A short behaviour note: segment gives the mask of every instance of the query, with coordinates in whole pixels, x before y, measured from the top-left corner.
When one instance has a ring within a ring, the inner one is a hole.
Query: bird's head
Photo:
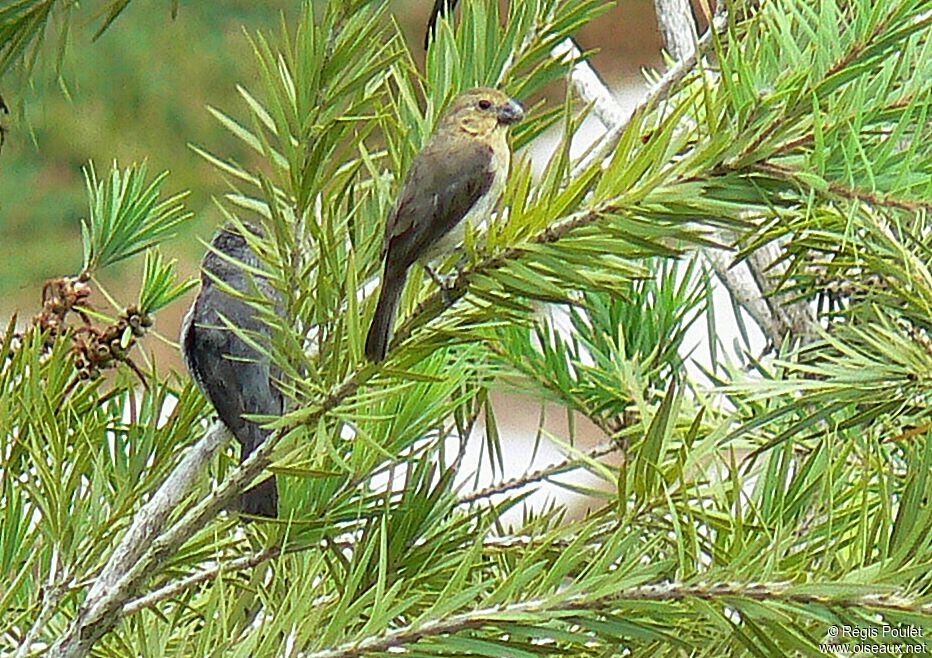
[[[502,92],[492,88],[475,88],[463,92],[456,97],[444,114],[440,124],[442,128],[457,128],[475,135],[486,135],[497,129],[503,129],[521,120],[525,113],[521,104]]]

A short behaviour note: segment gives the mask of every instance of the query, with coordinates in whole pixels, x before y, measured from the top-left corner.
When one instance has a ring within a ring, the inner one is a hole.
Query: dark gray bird
[[[277,301],[277,295],[265,278],[244,272],[243,266],[254,269],[261,267],[258,259],[238,230],[227,225],[216,235],[201,265],[201,291],[183,321],[181,340],[184,359],[189,371],[197,385],[213,405],[220,419],[242,446],[241,460],[245,460],[270,434],[257,423],[243,418],[244,414],[279,415],[283,412],[283,397],[273,382],[279,374],[266,357],[228,328],[232,323],[258,343],[268,339],[270,332],[253,307],[218,288],[215,279],[248,296],[262,295]],[[241,494],[239,510],[247,514],[268,517],[277,517],[278,492],[274,476]],[[247,225],[248,230],[262,238],[262,231],[257,226]]]
[[[455,8],[459,0],[435,0],[429,17],[424,39],[423,47],[427,51],[431,38],[435,31],[438,22],[441,15],[451,13]]]

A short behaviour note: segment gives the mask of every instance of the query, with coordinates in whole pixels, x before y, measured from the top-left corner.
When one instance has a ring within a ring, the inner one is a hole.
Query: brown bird
[[[466,222],[475,224],[488,218],[503,190],[510,163],[510,149],[506,138],[507,127],[523,118],[524,110],[519,103],[497,89],[475,88],[458,95],[442,117],[434,133],[412,164],[386,226],[383,248],[385,263],[380,294],[365,346],[366,357],[375,362],[383,361],[389,346],[398,303],[410,268],[416,260],[426,265],[430,260],[451,250],[463,241]]]

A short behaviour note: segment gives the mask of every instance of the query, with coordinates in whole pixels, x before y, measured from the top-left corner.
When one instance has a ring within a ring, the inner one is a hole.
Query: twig
[[[189,451],[147,503],[136,513],[133,523],[113,552],[105,568],[95,580],[77,616],[67,631],[53,646],[48,655],[68,657],[86,656],[95,642],[116,623],[119,609],[137,587],[141,578],[128,579],[128,575],[139,565],[142,556],[152,548],[152,544],[162,531],[168,517],[187,495],[195,480],[230,436],[224,427],[218,422]]]
[[[214,579],[221,573],[228,573],[249,569],[281,555],[283,551],[278,547],[271,547],[260,552],[247,556],[220,563],[213,567],[204,569],[172,582],[143,596],[136,598],[123,605],[122,614],[128,616],[136,613],[143,609],[153,607],[161,601],[172,598],[197,585]],[[294,548],[291,552],[295,552],[300,549]]]
[[[348,542],[321,542],[313,544],[295,546],[287,548],[273,547],[242,557],[218,563],[211,567],[199,570],[185,577],[167,584],[145,595],[132,600],[125,604],[122,611],[124,616],[130,616],[144,609],[152,608],[163,601],[173,598],[196,586],[213,580],[222,574],[229,574],[253,568],[263,563],[281,556],[310,550],[336,546],[342,549],[353,549],[355,544]],[[490,549],[505,550],[530,547],[545,542],[543,538],[526,535],[503,535],[490,537],[483,540],[483,546]],[[557,540],[549,543],[558,547],[567,547],[571,540]],[[326,599],[337,599],[336,595],[327,595]]]
[[[501,624],[514,624],[533,615],[544,615],[550,611],[602,610],[623,609],[626,603],[650,601],[657,602],[684,601],[695,599],[710,601],[726,600],[738,598],[764,602],[807,604],[817,604],[849,608],[860,607],[881,611],[923,613],[932,612],[932,605],[921,605],[913,600],[885,594],[874,594],[832,597],[794,590],[792,584],[780,582],[772,583],[719,583],[690,585],[676,582],[633,587],[599,596],[585,593],[579,593],[561,597],[559,593],[551,597],[533,599],[487,608],[480,608],[442,618],[414,624],[343,644],[333,648],[304,654],[304,658],[356,658],[370,654],[382,653],[410,645],[426,638],[458,633],[462,631]]]
[[[865,51],[878,35],[882,34],[886,31],[893,14],[878,22],[864,39],[851,45],[846,53],[828,68],[822,78],[823,82],[834,78],[836,74],[851,65]],[[736,160],[740,161],[758,152],[762,145],[789,122],[796,118],[795,112],[785,111],[783,116],[773,122],[763,130],[751,144],[742,151]],[[928,23],[932,15],[932,11],[922,14],[913,19],[914,23]],[[807,104],[809,93],[799,95],[799,99],[806,98]],[[816,93],[818,89],[812,89],[810,93]],[[797,104],[804,102],[798,99]]]
[[[479,500],[514,490],[581,467],[587,459],[593,460],[621,450],[621,444],[615,441],[598,445],[586,452],[580,457],[572,457],[516,478],[510,479],[471,493],[458,499],[457,505],[461,506],[471,504]]]
[[[626,425],[623,419],[606,419],[601,415],[587,409],[583,400],[572,391],[564,391],[551,379],[544,377],[540,377],[525,362],[513,360],[498,344],[492,344],[487,348],[502,360],[506,361],[521,374],[533,380],[540,386],[551,393],[560,397],[564,403],[583,414],[607,436],[617,435]]]
[[[857,106],[852,112],[846,115],[834,116],[832,124],[823,124],[821,133],[826,134],[836,130],[848,130],[848,127],[856,123],[861,117],[861,107]],[[806,133],[794,139],[781,143],[775,153],[790,153],[804,146],[810,145],[815,139],[815,131],[807,131]],[[910,107],[916,100],[917,95],[914,93],[906,94],[884,106],[880,111],[880,116],[891,114]],[[893,129],[873,132],[867,129],[863,129],[861,134],[881,134],[885,136],[892,134]]]
[[[395,332],[393,344],[396,348],[409,338],[420,327],[450,308],[468,293],[470,283],[473,279],[487,274],[505,266],[510,261],[518,258],[526,251],[526,244],[506,249],[499,254],[485,258],[469,268],[462,270],[456,277],[451,285],[428,296],[421,302]],[[534,245],[544,245],[556,243],[572,232],[594,224],[605,217],[617,212],[619,207],[611,203],[605,203],[600,206],[571,214],[528,239],[528,243]]]
[[[576,175],[609,156],[635,113],[649,111],[659,101],[665,99],[672,87],[695,68],[699,57],[712,41],[714,35],[724,30],[727,23],[721,2],[710,28],[697,43],[695,37],[695,27],[691,8],[686,0],[655,0],[658,21],[668,50],[679,61],[661,79],[639,104],[632,114],[625,118],[619,105],[613,112],[604,108],[614,102],[611,93],[586,61],[576,64],[572,78],[575,89],[583,99],[593,104],[595,114],[609,130],[600,149],[588,155],[573,171]],[[807,335],[813,321],[811,311],[805,302],[779,305],[772,295],[774,287],[762,269],[755,269],[759,263],[752,259],[742,267],[734,267],[730,258],[722,250],[706,249],[704,253],[714,271],[733,299],[754,319],[771,344],[779,345],[788,333]]]
[[[889,195],[880,195],[876,193],[848,186],[832,181],[826,181],[828,190],[835,195],[854,201],[860,201],[876,207],[882,207],[893,208],[913,213],[923,210],[932,211],[932,202],[919,199],[908,199],[900,198]],[[772,163],[758,163],[752,169],[779,179],[792,182],[808,189],[812,185],[804,180],[793,169]]]

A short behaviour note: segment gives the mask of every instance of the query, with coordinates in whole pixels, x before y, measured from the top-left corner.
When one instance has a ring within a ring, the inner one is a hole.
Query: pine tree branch
[[[144,609],[152,608],[164,601],[177,597],[189,589],[214,580],[222,574],[226,576],[236,572],[248,570],[281,556],[335,546],[341,550],[352,550],[356,545],[350,542],[321,542],[315,544],[294,546],[286,548],[275,546],[242,557],[219,563],[211,567],[202,569],[170,583],[147,594],[134,599],[125,604],[122,611],[124,618],[133,615]],[[506,550],[536,546],[545,542],[543,538],[527,535],[503,535],[490,537],[483,540],[483,547],[494,550]],[[556,540],[552,545],[563,547],[570,545],[570,540]],[[336,600],[336,595],[327,595],[325,599]]]
[[[538,615],[543,617],[552,612],[593,611],[605,611],[621,608],[628,602],[675,602],[695,599],[711,602],[745,599],[763,603],[786,604],[816,604],[846,608],[865,608],[880,612],[932,613],[932,604],[922,605],[912,600],[888,594],[878,594],[830,596],[813,594],[814,586],[807,586],[808,591],[794,591],[794,585],[787,583],[719,583],[690,585],[672,582],[663,584],[638,586],[598,596],[582,593],[561,596],[561,591],[548,598],[537,598],[489,608],[481,608],[407,626],[331,648],[305,654],[304,658],[357,658],[367,655],[401,649],[422,640],[500,624],[515,624]]]
[[[562,389],[551,379],[541,376],[530,367],[522,361],[515,361],[499,344],[491,344],[487,347],[491,352],[507,363],[519,373],[532,380],[544,389],[559,397],[571,409],[583,414],[607,436],[613,436],[621,431],[626,425],[624,419],[606,419],[601,415],[587,408],[583,399],[575,395],[570,391]]]
[[[601,444],[585,452],[584,456],[572,457],[526,474],[520,477],[510,479],[460,497],[457,501],[457,505],[461,506],[471,504],[479,500],[506,493],[566,472],[572,471],[583,466],[590,460],[596,460],[609,454],[622,450],[622,446],[616,441]]]
[[[826,181],[828,189],[831,193],[849,200],[863,202],[876,207],[893,208],[915,213],[921,210],[932,211],[932,201],[899,198],[889,194],[885,195],[848,186],[832,181]],[[762,162],[753,166],[754,170],[784,181],[793,183],[807,189],[812,189],[812,184],[793,170],[787,167],[768,162]]]
[[[872,30],[863,40],[851,45],[849,50],[829,67],[821,77],[820,84],[830,80],[841,71],[855,64],[857,60],[869,47],[873,40],[886,32],[892,19],[896,16],[896,12],[892,12],[884,21],[878,21]],[[795,105],[787,109],[780,118],[768,125],[748,147],[743,150],[736,160],[743,161],[749,158],[753,158],[763,144],[789,122],[794,120],[797,114],[794,110],[801,105],[810,103],[810,94],[818,94],[818,85],[808,93],[802,93],[798,95],[799,99]],[[928,27],[932,22],[932,9],[910,19],[910,28],[917,30]]]
[[[798,137],[782,143],[776,150],[775,154],[788,154],[799,148],[813,143],[815,139],[815,133],[813,129]],[[823,125],[822,130],[823,134],[840,128],[852,125],[861,119],[861,108],[857,108],[854,112],[832,118],[832,125]],[[898,112],[908,108],[917,101],[918,95],[914,93],[902,96],[879,109],[879,115]],[[888,135],[893,131],[892,129],[881,132],[881,134]]]
[[[775,293],[776,287],[766,272],[777,262],[778,254],[768,244],[751,254],[743,266],[734,267],[732,261],[722,250],[705,249],[703,253],[715,273],[731,296],[755,321],[771,345],[780,345],[788,334],[808,339],[814,319],[806,302],[796,303],[781,301]],[[691,5],[688,0],[655,0],[657,17],[667,50],[677,59],[682,60],[696,56],[696,28]],[[725,2],[719,2],[716,14],[725,11]]]
[[[468,293],[471,280],[479,276],[488,274],[506,266],[509,261],[516,260],[524,254],[525,248],[522,244],[504,250],[499,254],[482,259],[474,265],[461,271],[454,280],[451,286],[433,293],[423,300],[395,332],[393,345],[400,345],[408,339],[418,327],[422,326],[453,306]],[[608,203],[596,208],[574,213],[550,225],[544,230],[528,239],[526,243],[539,245],[552,244],[568,236],[571,232],[596,223],[604,217],[620,210],[618,206]]]
[[[191,588],[214,579],[222,573],[229,573],[253,568],[269,560],[288,554],[335,545],[335,542],[327,541],[315,544],[294,546],[286,548],[274,546],[250,555],[219,563],[212,567],[200,570],[151,592],[130,601],[123,606],[122,615],[127,616],[134,614],[143,609],[153,607],[164,600],[172,598]],[[465,427],[449,428],[443,436],[450,436],[456,430],[461,438],[469,436],[479,413],[473,413],[467,418]],[[354,489],[361,485],[366,479],[370,479],[386,469],[381,467],[365,478],[361,477],[351,481],[346,488]],[[352,544],[336,542],[341,548],[348,549],[354,548]],[[462,460],[462,450],[456,459]],[[397,465],[402,462],[392,462]]]
[[[133,523],[113,552],[105,568],[95,580],[76,618],[69,629],[50,650],[49,656],[86,656],[95,642],[114,625],[118,617],[117,611],[138,586],[139,578],[134,581],[126,580],[161,533],[168,517],[186,497],[197,477],[201,475],[207,464],[230,437],[224,425],[217,423],[193,446],[147,503],[136,513]]]
[[[291,425],[276,431],[244,461],[210,494],[172,526],[160,534],[147,532],[144,523],[140,522],[139,536],[147,537],[148,545],[126,540],[117,548],[120,552],[97,581],[69,628],[56,642],[48,654],[54,658],[85,658],[96,642],[118,622],[123,608],[136,594],[147,578],[254,480],[271,462],[271,453],[290,427],[298,425],[313,425],[355,393],[358,388],[378,373],[380,369],[368,364],[363,364],[315,406],[291,415]],[[523,254],[522,247],[513,247],[496,256],[487,258],[459,275],[452,287],[429,296],[396,332],[396,345],[401,343],[418,327],[443,313],[467,293],[470,281],[474,276],[502,267]],[[537,245],[555,243],[578,228],[592,224],[614,208],[607,205],[601,208],[577,213],[549,227],[529,240]],[[175,505],[153,506],[153,512],[167,515]],[[190,477],[193,471],[178,474],[179,478]]]
[[[51,648],[48,655],[54,658],[83,658],[88,655],[96,642],[114,627],[121,617],[123,606],[133,598],[147,578],[176,553],[181,546],[212,519],[259,475],[271,462],[271,452],[287,432],[279,430],[274,432],[209,495],[173,525],[159,534],[148,531],[143,520],[139,520],[139,528],[134,536],[147,538],[146,545],[124,539],[102,575],[96,581],[74,620]],[[314,424],[356,391],[363,380],[376,372],[369,367],[338,386],[314,408],[304,413],[303,422]],[[189,458],[202,466],[207,462],[198,455],[188,455],[168,478],[180,481],[193,477],[195,470],[184,463]],[[168,514],[173,508],[164,504],[164,500],[175,500],[181,487],[166,490],[162,502],[152,507],[153,519]],[[206,452],[209,448],[205,445],[199,447]]]
[[[729,294],[754,320],[772,345],[780,345],[788,334],[808,339],[814,320],[806,302],[778,304],[775,286],[761,267],[761,258],[749,260],[742,269],[734,267],[732,261],[721,250],[705,249],[703,253]],[[667,95],[674,85],[694,69],[699,57],[712,41],[713,37],[726,28],[725,4],[721,3],[710,28],[696,44],[695,39],[695,27],[690,6],[681,0],[656,0],[657,14],[668,50],[672,53],[684,53],[683,57],[664,76],[632,113],[648,111]],[[610,131],[603,137],[603,145],[599,150],[589,154],[574,170],[574,174],[581,172],[597,161],[606,159],[614,149],[631,118],[613,124],[621,112],[620,106],[616,112],[600,111],[595,113]],[[592,75],[585,73],[572,77],[575,89],[584,100],[599,99],[595,107],[606,105],[612,97],[609,89],[595,90],[600,80],[593,70]]]
[[[695,68],[699,55],[711,42],[715,34],[724,30],[727,23],[724,13],[716,13],[711,29],[704,34],[697,47],[695,25],[690,4],[684,0],[655,0],[656,14],[667,49],[678,61],[646,96],[632,114],[648,110],[667,95],[674,85]],[[754,275],[751,264],[744,265],[751,277],[734,268],[731,261],[722,250],[708,249],[703,251],[716,274],[739,305],[747,311],[759,326],[772,344],[780,344],[791,321],[782,321],[775,316],[774,309],[755,282],[764,278]],[[579,62],[573,69],[572,81],[576,91],[585,102],[593,104],[595,114],[610,131],[603,139],[605,144],[595,157],[591,156],[578,165],[575,174],[589,167],[595,159],[605,159],[609,154],[607,147],[614,149],[631,118],[625,118],[619,105],[614,110],[606,109],[616,103],[610,91],[588,62]],[[719,10],[724,11],[724,3],[720,3]],[[555,55],[561,54],[554,48]]]

